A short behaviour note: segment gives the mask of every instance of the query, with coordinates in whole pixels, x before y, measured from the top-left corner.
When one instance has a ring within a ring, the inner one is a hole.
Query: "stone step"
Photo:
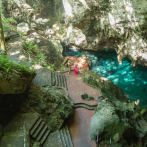
[[[64,127],[62,128],[63,134],[65,141],[67,147],[71,147],[70,146],[66,132],[65,128]]]
[[[54,71],[54,78],[53,76],[54,80],[54,85],[53,86],[57,85],[56,84],[56,73]]]
[[[62,143],[63,147],[67,147],[66,144],[65,140],[62,129],[60,129],[59,133],[60,131],[60,136]]]
[[[65,75],[63,75],[64,87],[66,90],[67,88],[66,79]]]
[[[44,135],[41,139],[40,144],[41,142],[41,146],[43,144],[49,135],[50,131],[51,130],[47,130]]]
[[[53,87],[54,83],[54,72],[51,72],[51,80],[52,80],[51,84]]]
[[[70,147],[74,147],[73,146],[70,134],[68,128],[68,126],[66,124],[64,128],[68,139],[68,140]]]
[[[38,142],[39,142],[45,133],[48,129],[49,128],[45,125],[36,139]]]
[[[59,82],[58,86],[61,87],[61,85],[60,76],[61,76],[59,72],[58,75],[58,84]]]
[[[39,119],[41,118],[39,117],[34,124],[30,130],[30,135],[34,135],[33,134],[41,122],[43,120]]]
[[[64,88],[63,77],[63,75],[61,75],[60,79],[61,77],[62,88]]]
[[[5,127],[3,130],[4,135],[0,142],[0,147],[24,147],[24,121],[25,123],[25,129],[26,135],[25,133],[26,141],[25,139],[26,143],[26,147],[30,147],[31,146],[30,142],[30,138],[29,131],[32,127],[34,123],[35,123],[39,116],[39,114],[37,113],[17,113]]]
[[[60,85],[59,84],[58,78],[58,74],[56,72],[55,76],[56,74],[56,86]]]
[[[60,135],[60,131],[58,130],[54,132],[50,132],[50,133],[48,137],[44,143],[43,143],[42,147],[63,147],[63,146]]]
[[[53,84],[55,87],[56,81],[55,72],[54,71],[53,78],[54,84]]]
[[[16,38],[21,36],[18,34],[14,34],[16,35],[11,36],[10,35],[11,39]]]
[[[60,87],[63,87],[62,77],[62,73],[60,76]]]
[[[62,87],[63,89],[65,84],[64,83],[64,78],[63,77],[64,75],[61,76]]]
[[[55,72],[52,72],[51,76],[52,80],[52,86],[56,86],[61,87],[67,89],[66,80],[66,79],[65,75]]]
[[[36,138],[39,134],[43,128],[45,124],[45,123],[46,122],[42,121],[38,128],[34,133],[32,136],[34,138]]]

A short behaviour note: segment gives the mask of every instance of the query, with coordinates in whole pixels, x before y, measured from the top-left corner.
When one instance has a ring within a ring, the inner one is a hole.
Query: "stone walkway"
[[[25,140],[26,138],[25,144],[26,146],[30,146],[29,141],[30,143],[29,135],[29,131],[32,126],[38,117],[40,115],[37,113],[20,113],[16,114],[6,127],[5,127],[3,131],[4,131],[4,136],[1,140],[0,145],[0,147],[23,147],[24,145],[24,130],[23,125],[24,127],[24,121],[25,123],[25,136],[26,134]]]
[[[82,78],[81,75],[82,74],[76,75],[75,76],[73,70],[70,74],[66,73],[63,74],[67,77],[66,78],[67,84],[69,96],[75,104],[76,103],[85,103],[89,105],[93,105],[97,104],[97,99],[96,101],[97,96],[101,93],[99,91],[95,89],[84,83]],[[87,93],[87,94],[92,96],[94,99],[95,100],[87,101],[83,100],[80,96],[80,94],[82,94],[83,93]]]
[[[74,117],[72,116],[68,121],[68,125],[72,140],[74,147],[94,147],[96,146],[95,141],[91,141],[89,134],[91,119],[94,113],[94,110],[89,110],[82,108],[76,108],[75,111]],[[85,103],[89,105],[93,105],[97,104],[97,102],[96,98],[100,93],[99,91],[91,87],[83,82],[81,75],[74,75],[74,74],[72,71],[71,74],[65,73],[64,73],[66,77],[68,90],[69,96],[75,104],[76,103]],[[86,101],[81,98],[80,95],[80,94],[85,93],[94,97],[94,100],[90,101]]]

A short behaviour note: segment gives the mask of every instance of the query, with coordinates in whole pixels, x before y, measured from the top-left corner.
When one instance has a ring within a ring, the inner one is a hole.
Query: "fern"
[[[29,67],[26,67],[26,62],[20,63],[22,64],[17,64],[11,61],[9,61],[8,56],[4,55],[3,54],[4,51],[0,52],[0,68],[4,69],[6,72],[10,72],[8,71],[12,68],[17,68],[15,69],[19,68],[25,71],[27,71],[31,73],[35,72],[34,71],[34,68],[30,69]]]
[[[11,67],[11,66],[7,67],[3,67],[4,70],[8,72]]]

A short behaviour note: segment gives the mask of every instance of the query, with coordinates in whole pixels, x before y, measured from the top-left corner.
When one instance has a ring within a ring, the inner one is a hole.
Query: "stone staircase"
[[[63,126],[59,131],[60,133],[60,137],[62,142],[63,147],[73,147],[72,141],[70,135],[67,125]]]
[[[52,137],[52,136],[49,129],[48,128],[44,121],[39,117],[38,118],[35,122],[31,128],[29,132],[31,137],[37,141],[40,142],[41,146],[46,147],[48,147],[49,144],[52,144],[54,147],[54,144],[57,144],[53,141],[53,143],[51,140],[55,140],[61,143],[59,143],[61,147],[73,147],[73,146],[70,135],[67,125],[63,126],[59,131],[59,135],[57,135],[61,138],[59,139],[58,137],[58,140],[56,135],[54,138],[55,139],[51,139]]]
[[[67,89],[66,79],[65,75],[55,72],[52,72],[51,75],[52,83],[51,81],[52,85],[52,86],[56,86],[61,87]]]
[[[43,144],[46,140],[48,137],[50,133],[50,131],[47,126],[46,126],[44,121],[39,117],[34,124],[30,130],[30,136],[42,144],[40,145],[44,145]]]

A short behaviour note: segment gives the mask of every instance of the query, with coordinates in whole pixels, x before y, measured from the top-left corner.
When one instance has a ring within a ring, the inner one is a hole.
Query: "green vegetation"
[[[30,41],[27,40],[23,42],[23,46],[26,50],[27,52],[36,56],[43,59],[46,59],[48,57],[44,56],[44,55],[38,48],[38,46],[33,44],[33,43],[34,42]]]
[[[11,17],[12,18],[5,18],[3,14],[2,15],[3,26],[3,30],[4,32],[8,32],[8,33],[12,30],[14,30],[14,26],[11,25],[16,25],[16,21]]]
[[[65,66],[63,65],[60,67],[60,71],[68,71],[68,68]]]
[[[29,69],[31,68],[24,66],[27,64],[24,62],[20,64],[18,64],[12,61],[9,61],[8,56],[4,55],[3,52],[5,51],[1,51],[0,54],[0,69],[4,69],[5,71],[9,72],[10,69],[13,69],[14,72],[18,73],[18,71],[14,69],[18,69],[18,68],[24,71],[26,71],[32,73],[35,71],[34,68]]]
[[[38,64],[49,69],[53,71],[55,71],[55,64],[47,63],[49,62],[44,61],[47,57],[48,56],[46,56],[39,50],[37,45],[34,45],[32,41],[31,41],[25,40],[27,41],[23,41],[23,48],[29,53],[33,55],[39,57],[35,59],[34,57],[33,62],[36,64]],[[40,58],[42,59],[37,59]],[[44,60],[40,60],[43,59],[44,59]]]
[[[147,111],[147,109],[145,108],[139,113],[142,115]]]

